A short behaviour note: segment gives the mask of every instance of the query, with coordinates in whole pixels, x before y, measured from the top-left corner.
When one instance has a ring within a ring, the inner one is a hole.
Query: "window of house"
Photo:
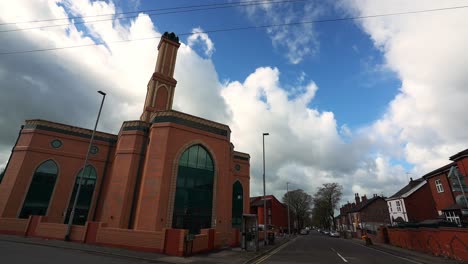
[[[461,224],[460,217],[454,212],[453,212],[447,211],[449,212],[445,212],[446,219],[451,222],[453,222],[459,225]]]
[[[396,205],[398,213],[399,212],[401,212],[401,205],[400,201],[396,201]]]
[[[392,211],[392,203],[390,202],[388,203],[390,211],[391,213]]]
[[[440,179],[437,179],[435,182],[436,188],[438,193],[444,192],[443,186]]]
[[[268,208],[268,215],[271,215],[271,208]]]

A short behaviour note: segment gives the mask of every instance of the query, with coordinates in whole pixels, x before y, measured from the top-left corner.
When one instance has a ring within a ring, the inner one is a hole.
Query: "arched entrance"
[[[194,145],[186,150],[182,155],[179,161],[173,216],[172,228],[188,229],[191,234],[196,234],[200,233],[200,229],[211,228],[213,197],[214,175],[214,167],[212,157],[202,145]]]

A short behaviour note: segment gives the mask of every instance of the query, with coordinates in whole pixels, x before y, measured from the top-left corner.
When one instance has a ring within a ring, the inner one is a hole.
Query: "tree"
[[[312,203],[312,196],[306,193],[301,189],[290,191],[284,195],[282,199],[283,203],[289,205],[290,211],[293,216],[293,220],[295,218],[297,222],[299,229],[302,229],[307,222],[310,214],[310,210]]]
[[[343,187],[337,183],[326,183],[319,187],[313,198],[313,211],[312,209],[313,218],[312,220],[314,224],[328,228],[331,226],[330,222],[332,222],[335,230],[336,228],[336,224],[334,220],[334,212],[337,207],[340,200],[341,200]]]

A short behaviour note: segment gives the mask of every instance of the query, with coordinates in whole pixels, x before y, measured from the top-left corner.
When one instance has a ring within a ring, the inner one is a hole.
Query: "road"
[[[147,263],[147,262],[134,259],[109,256],[110,255],[101,255],[88,253],[83,251],[66,249],[19,243],[14,243],[6,241],[0,241],[0,263],[11,264],[9,263],[20,264],[45,264],[56,263],[79,264],[88,263],[111,264],[118,264]]]
[[[312,230],[311,234],[298,237],[295,241],[289,243],[273,251],[269,254],[254,263],[267,263],[271,264],[290,263],[328,264],[351,264],[355,263],[364,264],[415,264],[419,262],[392,255],[363,245],[346,239],[328,237]]]

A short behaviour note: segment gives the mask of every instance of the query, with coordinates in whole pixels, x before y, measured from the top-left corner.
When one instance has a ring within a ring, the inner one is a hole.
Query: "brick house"
[[[265,201],[266,199],[267,215],[267,222],[268,226],[273,228],[279,231],[288,229],[287,206],[279,201],[274,195],[267,195]],[[257,215],[259,224],[263,225],[265,224],[264,209],[264,201],[263,196],[259,196],[255,197],[250,197],[250,213]],[[293,224],[291,221],[291,228]]]
[[[385,226],[390,224],[390,220],[388,212],[387,201],[386,203],[385,198],[374,194],[372,198],[368,199],[366,195],[360,197],[358,193],[355,193],[355,203],[350,204],[349,202],[340,208],[340,222],[342,230],[351,230],[353,233],[364,229],[371,232],[376,232],[379,227],[383,225]]]
[[[401,222],[419,222],[428,219],[434,219],[438,216],[435,205],[429,185],[424,178],[413,180],[412,178],[408,184],[386,200],[388,204],[390,218],[392,225]]]
[[[193,252],[206,250],[239,243],[239,231],[242,215],[249,212],[250,155],[235,150],[231,140],[231,130],[227,125],[173,110],[172,105],[177,82],[173,77],[179,45],[179,38],[173,33],[165,33],[160,39],[156,64],[146,88],[147,94],[139,120],[125,121],[117,135],[96,131],[88,162],[84,167],[92,130],[43,120],[27,120],[21,129],[0,182],[0,233],[32,235],[63,240],[79,180],[79,175],[84,175],[73,221],[72,240],[165,253],[173,255],[182,255],[185,236],[195,236]]]
[[[468,188],[466,179],[468,163],[468,148],[450,157],[451,163],[426,174],[422,177],[427,180],[434,200],[436,209],[438,213],[438,218],[444,218],[449,221],[459,224],[468,224],[468,197]]]

